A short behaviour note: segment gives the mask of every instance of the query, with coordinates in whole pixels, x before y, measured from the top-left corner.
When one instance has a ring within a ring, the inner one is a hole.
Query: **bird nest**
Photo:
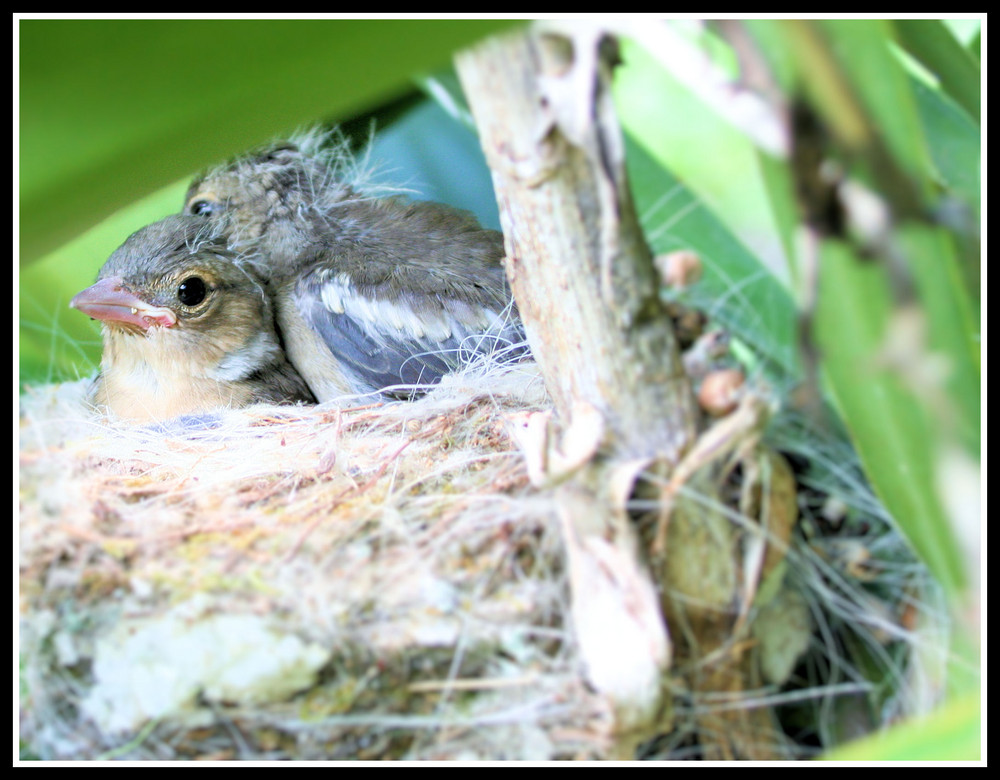
[[[531,758],[600,756],[605,715],[574,673],[574,649],[564,617],[566,596],[559,541],[548,498],[529,491],[525,468],[504,430],[505,411],[544,408],[547,402],[540,378],[524,367],[486,376],[453,376],[416,403],[367,403],[341,408],[257,407],[174,421],[166,426],[114,427],[87,412],[80,400],[83,383],[32,392],[23,403],[21,457],[21,655],[26,692],[22,736],[44,758],[93,758],[112,754],[134,758]],[[145,738],[128,742],[146,725]]]
[[[532,486],[524,457],[507,430],[512,414],[551,408],[540,379],[530,364],[452,375],[418,401],[309,407],[255,406],[137,427],[113,424],[86,407],[84,382],[28,390],[21,403],[20,512],[20,584],[21,740],[27,755],[50,759],[588,759],[638,755],[617,739],[613,706],[587,684],[569,610],[570,588],[554,490]],[[792,569],[809,598],[805,625],[787,644],[805,642],[794,686],[814,693],[782,700],[778,687],[740,694],[748,708],[809,700],[816,710],[873,695],[851,647],[863,646],[870,665],[892,672],[891,692],[880,694],[886,719],[914,708],[914,629],[901,614],[927,584],[890,529],[859,541],[857,528],[795,541]],[[677,689],[673,717],[639,755],[680,758],[710,737],[694,732],[706,707],[735,705]],[[869,553],[852,582],[831,551],[851,539]],[[774,721],[775,734],[755,737],[787,746],[787,757],[809,754],[809,738],[790,739],[788,725]],[[858,718],[828,715],[825,729],[848,728]]]

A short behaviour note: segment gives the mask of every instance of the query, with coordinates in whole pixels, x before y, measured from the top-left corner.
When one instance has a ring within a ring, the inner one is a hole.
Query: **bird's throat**
[[[199,354],[189,350],[164,347],[163,340],[173,334],[163,329],[154,328],[144,333],[113,332],[109,327],[105,343],[101,374],[96,385],[94,399],[97,405],[107,407],[117,417],[138,422],[168,419],[183,414],[198,412],[213,408],[243,406],[253,400],[249,389],[234,382],[223,381],[211,375],[211,369],[219,363],[219,356],[208,350]]]

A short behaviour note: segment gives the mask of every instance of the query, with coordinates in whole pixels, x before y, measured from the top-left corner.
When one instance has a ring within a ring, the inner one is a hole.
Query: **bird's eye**
[[[220,202],[201,199],[191,203],[188,208],[190,213],[194,215],[201,215],[210,216],[221,211],[223,207]]]
[[[196,306],[204,300],[208,292],[207,284],[199,277],[193,276],[184,280],[178,287],[177,294],[179,301],[186,306]]]
[[[278,162],[282,164],[287,164],[292,161],[298,152],[298,148],[295,144],[289,143],[284,143],[269,150],[262,155],[263,162]]]

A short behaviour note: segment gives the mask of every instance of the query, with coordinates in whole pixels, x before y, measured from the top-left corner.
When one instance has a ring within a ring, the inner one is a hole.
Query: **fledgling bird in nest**
[[[345,148],[322,148],[329,139],[313,131],[213,169],[195,180],[188,191],[184,211],[218,227],[236,249],[251,248],[261,261],[260,271],[269,284],[288,356],[319,402],[345,395],[379,392],[408,398],[414,385],[433,384],[447,372],[486,354],[515,360],[527,353],[522,328],[508,288],[502,263],[504,255],[502,234],[481,227],[472,215],[443,204],[366,196],[345,179]]]
[[[240,407],[255,401],[284,402],[315,401],[308,387],[287,359],[276,329],[272,302],[250,259],[238,256],[214,227],[199,217],[175,215],[135,232],[113,253],[98,274],[97,283],[74,296],[70,305],[102,323],[104,345],[100,371],[93,388],[93,401],[122,418],[137,421],[160,420],[219,407]]]

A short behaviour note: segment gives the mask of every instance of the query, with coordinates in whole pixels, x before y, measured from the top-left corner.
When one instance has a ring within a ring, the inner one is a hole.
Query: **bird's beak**
[[[176,324],[177,318],[174,312],[168,308],[152,306],[124,288],[121,277],[110,277],[100,281],[77,294],[70,302],[70,307],[76,308],[91,318],[105,322],[126,324],[146,330],[154,326],[170,327]]]

